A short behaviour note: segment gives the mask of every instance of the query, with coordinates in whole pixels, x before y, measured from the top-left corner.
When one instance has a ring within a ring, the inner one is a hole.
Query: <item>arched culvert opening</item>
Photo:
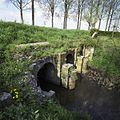
[[[67,55],[66,58],[66,63],[74,64],[74,57],[71,53]]]
[[[37,77],[38,79],[38,86],[40,86],[42,90],[48,91],[52,89],[50,85],[52,84],[56,84],[60,81],[59,80],[57,76],[57,71],[54,65],[55,64],[49,63],[45,63],[47,64],[44,64],[42,68],[38,71]]]

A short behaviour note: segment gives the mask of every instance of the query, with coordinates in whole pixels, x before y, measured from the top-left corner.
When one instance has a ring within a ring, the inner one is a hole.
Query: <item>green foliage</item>
[[[7,120],[5,119],[18,120],[26,120],[24,119],[31,120],[78,120],[76,119],[83,120],[90,120],[90,117],[86,115],[84,115],[84,116],[79,113],[72,113],[66,110],[59,105],[54,102],[50,100],[48,100],[48,101],[41,104],[36,102],[35,100],[30,100],[29,103],[25,104],[20,103],[16,103],[7,108],[4,109],[4,112],[0,112],[0,119],[3,120],[1,119]]]
[[[118,59],[120,58],[120,43],[118,39],[116,38],[112,38],[112,39],[108,37],[101,37],[100,36],[99,41],[96,47],[94,55],[93,60],[91,63],[91,66],[96,67],[94,68],[100,69],[107,72],[108,74],[112,76],[116,76],[119,77],[120,69],[119,67],[120,63]]]
[[[99,35],[101,36],[105,36],[112,37],[112,36],[120,38],[120,32],[115,32],[111,31],[107,32],[109,31],[99,31]]]
[[[12,43],[17,44],[35,42],[39,42],[43,41],[41,42],[47,41],[51,43],[51,41],[57,41],[55,40],[63,42],[68,40],[71,41],[82,40],[82,39],[84,36],[85,35],[89,36],[89,32],[85,31],[73,30],[66,30],[54,29],[42,27],[39,27],[35,26],[35,27],[21,24],[17,23],[7,22],[0,22],[0,28],[1,26],[0,32],[1,34],[0,39],[0,43],[3,44],[10,44]]]
[[[92,36],[94,32],[98,32],[99,34],[99,30],[95,28],[93,29],[91,29],[90,32],[91,36]]]
[[[84,37],[84,35],[88,37],[89,33],[85,31],[71,30],[63,30],[55,29],[40,27],[35,27],[26,25],[22,25],[17,23],[5,22],[0,22],[0,28],[1,26],[0,33],[0,77],[0,93],[3,91],[11,92],[13,100],[12,99],[13,104],[10,106],[4,106],[0,107],[0,119],[3,120],[9,119],[12,120],[26,120],[24,119],[33,120],[77,120],[75,119],[84,120],[89,120],[89,116],[78,114],[80,113],[71,113],[52,101],[48,101],[42,104],[38,103],[35,98],[36,98],[35,94],[31,91],[30,86],[27,85],[28,78],[25,77],[25,72],[29,70],[29,66],[33,60],[34,60],[41,57],[54,55],[58,53],[58,52],[62,52],[69,49],[70,48],[75,47],[79,44],[72,44],[76,42],[79,43]],[[50,43],[49,45],[43,46],[38,46],[16,47],[16,45],[21,44],[23,44],[35,42],[43,42],[46,41]]]
[[[98,35],[101,36],[105,36],[112,37],[112,36],[116,37],[120,37],[120,32],[107,31],[102,31],[95,28],[90,30],[90,34],[93,35],[94,32],[98,32]]]

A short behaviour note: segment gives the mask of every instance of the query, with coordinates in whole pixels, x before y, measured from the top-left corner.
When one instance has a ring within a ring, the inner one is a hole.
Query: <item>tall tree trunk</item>
[[[52,0],[51,5],[51,15],[52,19],[51,17],[52,29],[54,26],[54,13],[55,5],[54,0]]]
[[[118,27],[119,27],[120,19],[120,15],[119,15],[116,25],[116,32]]]
[[[52,20],[51,18],[52,25],[52,29],[54,26],[54,13],[52,11]]]
[[[111,1],[108,14],[106,23],[105,32],[107,30],[108,24],[110,18],[110,14],[112,9],[112,3]]]
[[[99,21],[98,30],[100,30],[101,22],[102,19],[100,17]]]
[[[114,11],[113,9],[110,17],[110,20],[108,28],[108,32],[110,29],[110,28],[113,16],[114,12]]]
[[[102,7],[102,8],[99,20],[98,31],[100,29],[102,17],[103,17],[104,7],[105,9],[105,2]]]
[[[21,21],[23,25],[24,23],[23,14],[22,1],[23,0],[20,0],[20,11]]]
[[[112,10],[110,11],[112,11],[110,16],[110,20],[108,28],[108,32],[110,29],[110,28],[112,21],[114,13],[117,7],[117,3],[118,5],[117,0],[115,0],[115,1],[112,6]]]
[[[83,4],[82,2],[82,7],[80,13],[80,18],[79,29],[81,29],[81,24],[83,11]],[[84,0],[83,1],[84,3]]]
[[[97,19],[98,17],[99,10],[100,4],[100,0],[98,0],[97,3],[96,13]],[[95,26],[94,25],[94,27],[95,27]]]
[[[68,13],[68,9],[67,0],[65,0],[64,7],[65,11],[64,9],[64,18],[63,29],[67,29],[67,23]]]
[[[89,22],[88,24],[88,30],[90,30],[90,28],[91,24]]]
[[[90,11],[90,20],[91,22],[92,21],[93,13],[93,6],[94,8],[93,4],[93,0],[89,1],[91,2],[91,4],[90,8],[91,6]],[[92,23],[90,22],[88,27],[88,30],[90,30],[90,26],[91,28]]]
[[[83,11],[83,5],[85,0],[82,0],[81,5],[80,4],[80,3],[78,3],[79,7],[78,5],[78,16],[79,14],[78,19],[78,23],[77,21],[78,25],[77,23],[77,29],[80,29],[81,28],[81,24]],[[80,0],[78,1],[80,2]]]
[[[80,23],[80,0],[78,0],[78,6],[77,19],[77,29],[79,29]]]
[[[34,16],[35,18],[34,13],[34,0],[32,0],[32,24],[34,27],[35,22],[34,24]]]

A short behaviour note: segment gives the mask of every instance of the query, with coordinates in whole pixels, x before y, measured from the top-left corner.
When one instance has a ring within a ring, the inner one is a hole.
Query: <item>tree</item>
[[[31,0],[32,5],[31,9],[32,7],[32,24],[34,27],[35,21],[34,20],[35,16],[34,11],[35,7],[34,9],[34,4],[35,0]]]
[[[87,21],[88,25],[88,30],[91,28],[95,28],[95,24],[96,24],[98,20],[98,16],[96,16],[96,12],[97,8],[96,5],[96,1],[95,0],[91,0],[87,2],[86,6],[87,6],[84,13],[84,19]]]
[[[20,12],[21,22],[24,23],[23,15],[23,11],[28,4],[30,3],[29,0],[9,0],[16,8],[20,10]]]
[[[108,7],[107,11],[108,11],[106,24],[105,31],[107,30],[108,24],[110,17],[111,12],[113,5],[114,1],[113,0],[109,0],[111,1],[107,2],[107,7]]]
[[[68,13],[70,9],[71,9],[74,2],[74,0],[63,0],[64,6],[64,16],[63,29],[67,29],[67,25]]]
[[[107,0],[101,0],[100,7],[100,9],[98,13],[98,17],[99,21],[98,26],[98,31],[100,28],[102,19],[105,13],[105,6],[107,2]]]
[[[81,27],[82,13],[83,15],[84,4],[85,0],[77,0],[77,29],[80,29]]]
[[[40,0],[38,1],[40,5],[41,4],[42,4],[44,9],[44,7],[48,9],[45,9],[49,12],[48,13],[50,12],[51,16],[51,20],[52,28],[54,27],[54,18],[55,10],[59,2],[59,0]],[[45,10],[45,12],[46,12],[46,11]]]
[[[117,10],[119,9],[120,1],[119,0],[115,0],[112,7],[110,18],[108,28],[108,30],[109,32],[110,28],[114,15],[117,20],[116,16],[118,14],[116,13],[115,15],[115,12],[119,12]]]

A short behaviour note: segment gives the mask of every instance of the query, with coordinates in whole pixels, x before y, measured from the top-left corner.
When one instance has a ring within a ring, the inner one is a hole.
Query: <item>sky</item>
[[[5,21],[13,21],[11,22],[15,21],[21,23],[20,15],[19,11],[13,4],[5,2],[5,0],[0,0],[0,20]],[[40,26],[52,27],[51,26],[51,18],[49,17],[47,17],[43,14],[45,13],[44,11],[40,9],[39,5],[36,4],[35,7],[35,25]],[[23,14],[24,16],[24,20],[25,24],[30,24],[31,26],[31,10],[25,10]],[[56,17],[55,16],[54,23],[54,27],[57,28],[63,28],[63,17],[60,18]],[[68,27],[66,28],[71,29],[76,29],[76,27],[77,25],[76,26],[77,21],[76,23],[73,19],[68,19]],[[82,20],[81,29],[86,30],[88,29],[88,25],[87,22],[83,21]],[[104,26],[104,22],[102,22],[102,28],[104,28],[105,24]]]

